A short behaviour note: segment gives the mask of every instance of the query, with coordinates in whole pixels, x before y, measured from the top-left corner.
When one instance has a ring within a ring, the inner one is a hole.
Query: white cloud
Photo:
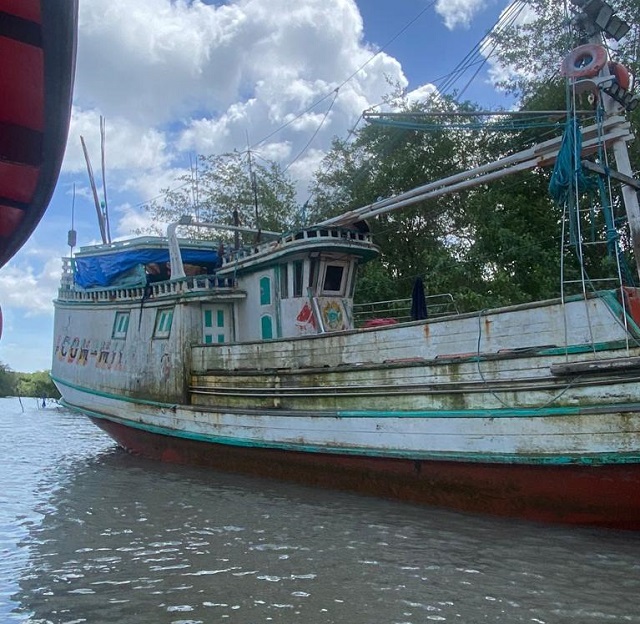
[[[487,58],[488,68],[488,76],[490,83],[495,84],[515,79],[519,77],[531,77],[532,75],[525,69],[517,69],[513,66],[505,65],[499,62],[495,56],[491,56]],[[529,23],[535,21],[538,16],[532,7],[526,5],[519,8],[518,12],[513,21],[513,25],[520,25]],[[514,3],[510,3],[500,14],[499,23],[508,15],[512,15],[513,7]],[[483,48],[483,52],[487,52],[490,48]]]
[[[170,159],[166,137],[163,132],[155,128],[136,123],[125,117],[109,118],[105,117],[105,148],[108,171],[149,169],[166,166]],[[82,149],[80,137],[84,138],[94,172],[99,178],[100,162],[100,113],[97,109],[83,110],[73,107],[69,135],[65,156],[63,172],[72,173],[85,172],[86,163]]]
[[[128,204],[123,204],[115,208],[112,212],[118,216],[118,222],[117,229],[113,234],[113,239],[121,240],[126,238],[130,238],[134,236],[132,233],[138,230],[147,231],[153,226],[162,227],[149,213],[140,211]]]
[[[447,28],[452,30],[459,25],[464,28],[468,28],[473,18],[489,4],[489,0],[437,0],[435,7],[436,12],[442,17]]]
[[[36,272],[31,264],[18,264],[10,263],[4,267],[0,274],[0,289],[3,293],[3,304],[21,311],[23,316],[28,317],[43,315],[51,316],[53,312],[52,301],[60,284],[61,270],[60,258],[48,257],[40,271]]]
[[[263,140],[306,109],[311,109],[273,137],[280,149],[268,151],[285,161],[300,152],[322,121],[334,97],[333,91],[362,66],[367,66],[342,87],[312,147],[326,150],[333,135],[345,133],[364,109],[376,103],[390,90],[388,78],[404,86],[408,84],[398,61],[383,53],[372,58],[376,52],[363,42],[363,24],[355,0],[301,0],[293,5],[289,0],[236,0],[217,7],[197,0],[174,2],[167,0],[84,0],[80,5],[79,40],[74,111],[64,171],[83,173],[85,165],[78,136],[86,139],[96,174],[99,167],[99,115],[106,117],[108,183],[110,187],[132,190],[131,181],[152,173],[164,179],[163,170],[184,166],[185,152],[215,154],[242,148]]]
[[[406,98],[409,103],[422,102],[426,102],[433,98],[437,91],[436,87],[431,84],[425,84],[411,91],[406,94]]]
[[[100,155],[99,116],[106,118],[106,157],[111,223],[114,237],[130,236],[132,231],[149,223],[148,215],[140,208],[143,201],[158,197],[162,188],[175,187],[195,153],[214,154],[247,147],[247,140],[261,157],[276,160],[285,167],[297,158],[288,171],[299,180],[300,197],[304,202],[311,173],[318,167],[334,135],[345,136],[365,110],[380,103],[396,84],[404,89],[409,85],[399,62],[385,53],[378,53],[364,41],[362,19],[355,0],[226,0],[218,6],[195,0],[81,0],[79,20],[79,37],[73,114],[60,189],[76,187],[75,218],[81,246],[96,235],[97,229],[79,136],[85,137],[97,180],[100,187]],[[0,271],[0,290],[8,319],[38,315],[42,327],[49,321],[60,274],[59,256],[66,250],[66,235],[55,236],[48,228],[63,232],[68,226],[69,198],[59,191],[67,205],[46,215],[42,226],[13,262]],[[467,23],[489,0],[438,0],[437,9],[449,28]],[[411,98],[424,97],[431,92],[428,84],[412,91]],[[9,359],[9,364],[20,371],[30,369]],[[47,247],[58,239],[59,252]],[[317,130],[317,135],[307,149],[307,143]],[[49,335],[43,352],[48,352]]]

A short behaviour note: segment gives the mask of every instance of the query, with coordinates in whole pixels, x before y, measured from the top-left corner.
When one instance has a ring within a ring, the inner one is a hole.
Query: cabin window
[[[261,335],[262,339],[273,339],[273,323],[271,315],[263,315],[261,318]]]
[[[308,283],[308,287],[313,290],[315,290],[317,282],[318,268],[318,261],[315,257],[310,260],[309,274]]]
[[[206,344],[223,343],[231,341],[231,309],[227,306],[208,306],[203,308],[202,312],[203,326],[203,342]]]
[[[293,262],[293,297],[303,297],[304,266],[304,262],[301,260]]]
[[[154,330],[154,338],[168,338],[170,334],[172,324],[173,312],[173,308],[159,308],[156,313],[156,320]]]
[[[279,267],[280,293],[281,299],[285,299],[289,297],[288,278],[288,264],[284,264]]]
[[[354,297],[356,281],[355,277],[357,264],[354,264],[351,269],[350,274],[349,290],[348,295],[349,299]]]
[[[117,339],[122,339],[126,338],[128,328],[130,313],[128,312],[116,312],[112,333],[112,338]]]
[[[325,269],[323,288],[323,294],[336,295],[344,294],[344,284],[347,272],[345,264],[326,264]]]
[[[264,306],[265,305],[271,305],[271,279],[267,276],[265,276],[260,279],[260,304]]]

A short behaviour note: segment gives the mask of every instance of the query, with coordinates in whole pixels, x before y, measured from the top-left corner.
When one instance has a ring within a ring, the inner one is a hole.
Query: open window
[[[331,261],[324,262],[322,278],[323,278],[322,285],[321,294],[325,296],[344,296],[347,284],[349,271],[349,266],[347,262]]]
[[[303,289],[304,279],[304,266],[305,264],[303,260],[297,260],[293,262],[293,297],[302,297],[304,293],[304,287]]]

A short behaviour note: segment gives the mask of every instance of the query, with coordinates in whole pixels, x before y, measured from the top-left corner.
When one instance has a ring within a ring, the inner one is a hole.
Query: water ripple
[[[0,474],[4,486],[0,494],[0,621],[39,624],[105,623],[162,624],[277,622],[420,624],[426,622],[492,622],[540,624],[640,622],[637,598],[640,593],[640,536],[634,534],[552,527],[469,516],[345,494],[144,461],[125,454],[87,420],[61,410],[28,408],[23,414],[16,399],[0,400]]]

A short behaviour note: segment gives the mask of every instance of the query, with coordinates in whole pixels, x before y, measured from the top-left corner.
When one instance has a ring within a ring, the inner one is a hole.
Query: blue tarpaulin
[[[85,257],[75,257],[75,283],[82,288],[105,287],[111,284],[120,276],[137,266],[153,263],[161,264],[169,262],[169,251],[165,249],[141,249],[137,250],[128,250],[107,254]],[[180,254],[184,263],[205,267],[212,272],[220,264],[218,253],[214,250],[183,249]]]

